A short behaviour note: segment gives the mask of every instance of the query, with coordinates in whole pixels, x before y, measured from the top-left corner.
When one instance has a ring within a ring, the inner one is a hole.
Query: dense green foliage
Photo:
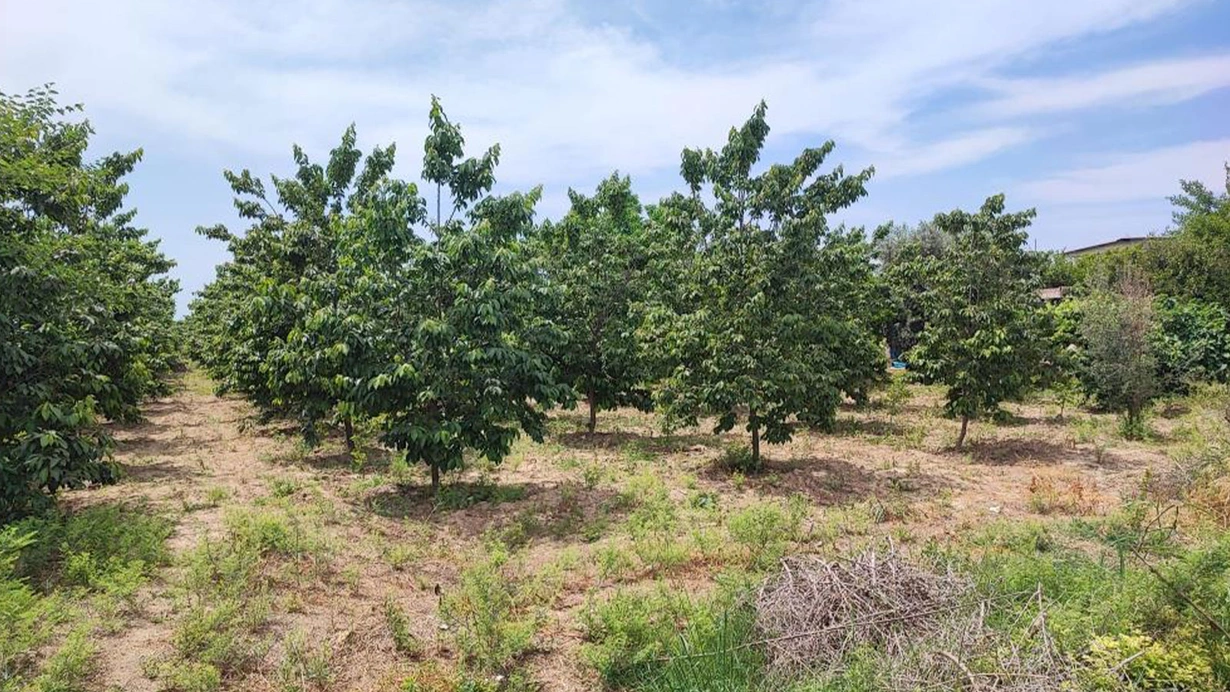
[[[1226,382],[1230,375],[1230,295],[1225,278],[1230,275],[1230,177],[1226,194],[1215,194],[1199,182],[1182,181],[1183,194],[1170,198],[1176,209],[1172,229],[1141,244],[1122,249],[1082,256],[1074,261],[1052,260],[1044,280],[1048,286],[1069,286],[1073,297],[1053,309],[1057,366],[1080,382],[1084,395],[1098,406],[1125,411],[1125,426],[1135,435],[1142,434],[1144,403],[1157,395],[1181,395],[1203,382]],[[1151,301],[1136,301],[1131,311],[1120,290],[1125,281],[1154,296]],[[1147,321],[1146,335],[1132,337],[1134,356],[1125,351],[1126,324]],[[1137,363],[1132,380],[1137,394],[1125,399],[1124,369],[1129,361]],[[1089,336],[1096,333],[1109,343],[1093,344]]]
[[[227,241],[233,257],[193,305],[193,332],[200,337],[198,356],[224,388],[242,393],[268,413],[299,419],[307,442],[316,442],[318,424],[332,418],[343,423],[349,445],[353,419],[375,421],[386,444],[431,467],[435,486],[441,471],[460,467],[467,448],[499,462],[521,430],[540,439],[544,424],[544,409],[569,398],[568,387],[556,383],[548,353],[560,337],[539,313],[543,283],[523,242],[531,230],[538,193],[489,196],[500,151],[495,146],[479,158],[463,158],[463,137],[433,100],[424,161],[423,178],[436,186],[434,221],[415,186],[388,178],[395,149],[375,149],[356,176],[361,156],[351,127],[325,167],[313,164],[297,146],[295,178],[272,180],[284,213],[273,211],[260,181],[247,172],[226,174],[237,194],[240,213],[256,222],[242,238],[218,226],[202,232]],[[418,236],[416,227],[434,236],[430,241]]]
[[[84,158],[92,130],[88,122],[73,119],[81,107],[59,107],[51,90],[40,89],[23,96],[0,96],[0,518],[25,513],[45,503],[49,491],[113,479],[114,471],[106,461],[108,442],[98,419],[131,420],[138,417],[141,400],[162,390],[177,351],[173,321],[175,283],[164,276],[172,264],[133,222],[136,210],[121,210],[128,187],[121,180],[141,158],[141,151],[114,154],[92,162]]]
[[[926,316],[922,299],[925,287],[919,283],[921,277],[917,276],[916,267],[924,258],[940,256],[951,249],[951,237],[929,222],[923,222],[913,227],[899,224],[888,224],[877,229],[874,245],[876,262],[887,296],[890,313],[884,330],[890,352],[894,357],[900,357],[916,345],[926,323]]]
[[[1195,384],[1201,382],[1225,382],[1230,380],[1230,306],[1166,297],[1160,297],[1154,305],[1157,328],[1152,338],[1161,388],[1166,392],[1185,393]]]
[[[614,174],[599,185],[593,198],[570,190],[571,209],[559,223],[546,222],[534,233],[533,244],[536,258],[553,290],[547,295],[546,316],[563,331],[563,338],[553,355],[562,382],[570,384],[589,407],[589,432],[595,431],[597,411],[622,406],[649,407],[648,374],[637,336],[641,320],[640,306],[647,297],[648,246],[641,204],[631,188],[631,179]]]
[[[320,422],[335,417],[345,425],[347,444],[352,444],[351,427],[358,385],[376,366],[371,320],[365,311],[354,309],[356,270],[346,259],[352,232],[376,232],[354,221],[356,217],[365,220],[369,205],[391,207],[411,222],[421,217],[422,202],[413,199],[414,187],[384,179],[394,164],[395,147],[373,149],[359,170],[362,155],[356,147],[353,125],[330,155],[327,166],[312,163],[300,148],[293,148],[297,170],[292,178],[271,177],[278,208],[269,199],[263,182],[248,171],[224,173],[236,195],[235,205],[241,216],[254,222],[241,237],[220,226],[198,229],[204,235],[227,242],[233,260],[218,268],[218,277],[194,303],[190,323],[195,356],[224,390],[242,393],[267,414],[281,414],[297,419],[306,438],[315,441]]]
[[[715,415],[717,431],[730,430],[742,414],[752,438],[752,462],[759,463],[761,434],[768,443],[788,441],[793,420],[815,425],[829,425],[844,395],[859,397],[884,373],[883,355],[875,331],[870,247],[860,232],[829,229],[824,217],[862,198],[871,170],[847,177],[839,167],[826,174],[817,173],[835,144],[806,149],[791,164],[775,164],[759,175],[752,175],[769,130],[762,102],[744,126],[732,128],[723,150],[684,150],[681,173],[691,192],[665,198],[657,211],[664,233],[679,238],[674,247],[694,248],[679,261],[674,305],[661,302],[651,311],[646,330],[655,356],[669,365],[655,397],[669,425],[695,424],[701,415]]]
[[[963,420],[956,447],[962,447],[969,419],[995,411],[1002,401],[1021,395],[1031,384],[1045,353],[1041,312],[1036,290],[1038,284],[1037,257],[1025,250],[1026,230],[1034,214],[1033,210],[1005,214],[1003,195],[990,197],[976,214],[958,210],[935,217],[934,224],[952,239],[947,248],[932,255],[919,255],[911,270],[918,284],[925,287],[920,299],[927,316],[926,327],[908,359],[925,380],[947,386],[947,411]]]
[[[1221,306],[1230,306],[1230,167],[1227,167],[1225,192],[1218,194],[1196,181],[1181,181],[1182,194],[1170,198],[1175,207],[1174,228],[1166,234],[1129,254],[1147,273],[1154,291],[1159,294],[1188,299]]]
[[[1100,286],[1081,302],[1080,330],[1085,349],[1085,376],[1088,390],[1096,394],[1099,404],[1111,410],[1120,411],[1124,414],[1124,429],[1130,437],[1139,437],[1143,430],[1142,416],[1146,405],[1158,392],[1156,380],[1156,360],[1151,338],[1155,331],[1155,316],[1152,297],[1143,278],[1130,271],[1121,274],[1113,286]]]
[[[465,222],[451,221],[434,225],[435,240],[417,246],[410,259],[388,275],[391,300],[380,343],[388,355],[383,370],[366,382],[364,407],[384,420],[384,442],[431,467],[434,487],[439,487],[439,471],[460,468],[466,449],[473,449],[494,463],[506,456],[520,431],[539,441],[545,432],[545,409],[570,400],[570,387],[556,382],[548,352],[560,334],[538,314],[544,285],[522,241],[530,229],[538,189],[526,195],[485,196],[468,209]],[[454,162],[452,153],[440,157],[453,171],[440,179],[453,198],[455,212],[467,210],[468,201],[486,193],[491,183],[475,183],[469,176],[476,167],[474,159]]]

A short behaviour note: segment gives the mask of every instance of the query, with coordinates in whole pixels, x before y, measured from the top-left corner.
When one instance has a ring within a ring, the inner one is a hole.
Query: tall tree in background
[[[406,453],[408,460],[430,466],[433,489],[438,491],[442,472],[461,467],[467,450],[473,450],[495,464],[502,460],[521,431],[540,441],[545,431],[545,409],[570,400],[571,387],[556,382],[548,353],[555,350],[561,335],[539,315],[544,284],[523,242],[533,225],[533,209],[541,191],[497,197],[489,196],[499,149],[493,146],[481,158],[463,158],[464,140],[458,126],[449,121],[437,100],[433,99],[425,150],[423,178],[437,185],[435,221],[429,224],[435,239],[413,247],[406,262],[392,269],[383,285],[389,292],[380,339],[384,368],[365,382],[362,398],[366,410],[384,421],[384,442]],[[450,202],[446,219],[444,201]]]
[[[990,197],[976,214],[959,210],[935,216],[933,224],[952,239],[947,249],[938,255],[918,258],[913,270],[926,290],[920,298],[928,320],[916,346],[909,354],[909,362],[926,380],[947,386],[947,411],[962,420],[956,447],[962,449],[970,420],[997,409],[1003,401],[1019,396],[1031,383],[1046,352],[1043,319],[1037,294],[1040,256],[1026,250],[1027,229],[1034,215],[1034,210],[1005,214],[1003,194]]]
[[[1230,165],[1227,165],[1224,191],[1220,195],[1197,181],[1181,181],[1182,194],[1169,198],[1175,207],[1173,228],[1165,237],[1164,241],[1151,243],[1141,258],[1154,292],[1161,294],[1209,303],[1230,309]]]
[[[875,255],[879,274],[888,296],[888,305],[891,312],[885,326],[885,334],[891,355],[896,358],[909,351],[917,342],[927,320],[921,298],[927,288],[919,283],[920,277],[913,269],[925,258],[940,256],[950,248],[952,238],[930,222],[923,222],[914,226],[889,224],[877,229],[874,243]]]
[[[561,381],[570,384],[588,406],[588,431],[595,432],[598,411],[625,405],[646,409],[651,403],[645,385],[647,377],[637,337],[640,320],[638,305],[644,298],[647,257],[642,209],[629,178],[614,174],[599,185],[593,198],[570,190],[571,209],[559,223],[546,222],[534,233],[533,244],[535,255],[552,288],[547,305],[547,316],[563,330],[564,338],[555,356]]]
[[[1126,436],[1133,439],[1141,437],[1144,431],[1143,415],[1146,407],[1158,391],[1153,336],[1156,321],[1151,290],[1143,273],[1133,268],[1128,268],[1111,283],[1107,281],[1096,287],[1088,297],[1082,300],[1080,329],[1086,351],[1085,374],[1088,388],[1096,397],[1100,406],[1123,413],[1123,430]]]
[[[790,438],[792,420],[821,425],[831,422],[843,395],[861,393],[885,368],[873,325],[867,321],[872,275],[870,248],[859,233],[829,229],[824,216],[847,206],[865,194],[864,185],[872,170],[846,177],[840,167],[826,174],[817,173],[834,144],[804,150],[791,164],[775,164],[762,174],[752,175],[769,130],[763,101],[741,128],[732,128],[722,151],[685,149],[680,170],[692,193],[666,198],[653,214],[677,240],[673,246],[694,249],[679,261],[677,305],[657,305],[644,327],[652,348],[670,364],[656,397],[670,426],[696,423],[700,415],[715,415],[717,431],[730,430],[743,414],[752,440],[753,464],[760,464],[760,441],[783,442]]]
[[[106,461],[109,440],[97,424],[99,416],[117,420],[135,420],[142,399],[166,390],[162,377],[169,372],[178,351],[173,324],[175,283],[164,276],[173,265],[146,236],[146,230],[132,226],[135,210],[121,211],[128,187],[121,180],[141,158],[141,151],[113,154],[93,163],[84,158],[93,131],[88,122],[74,120],[81,106],[59,107],[53,91],[45,87],[21,96],[0,95],[0,448],[0,519],[30,511],[47,502],[46,492],[111,479],[114,473]]]
[[[298,420],[306,440],[316,442],[318,423],[334,418],[342,425],[348,449],[352,449],[356,389],[373,368],[372,326],[363,313],[350,309],[353,285],[341,266],[342,238],[354,228],[347,221],[365,201],[372,199],[394,164],[395,147],[375,148],[365,161],[356,146],[355,128],[350,126],[324,166],[313,163],[297,144],[293,149],[296,171],[292,178],[271,177],[275,199],[271,200],[262,181],[247,170],[224,173],[236,195],[235,205],[242,217],[253,221],[246,233],[238,237],[221,225],[198,230],[204,235],[227,242],[233,260],[219,268],[217,281],[206,288],[193,306],[192,326],[199,346],[196,356],[225,389],[243,393],[267,414],[286,414]],[[411,217],[416,222],[423,217],[421,202]]]

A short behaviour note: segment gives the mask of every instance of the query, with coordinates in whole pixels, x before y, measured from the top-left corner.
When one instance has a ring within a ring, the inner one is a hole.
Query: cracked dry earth
[[[119,485],[65,494],[65,505],[143,501],[177,521],[169,546],[175,556],[224,535],[227,512],[268,502],[275,482],[293,490],[281,498],[294,510],[312,514],[327,546],[326,566],[280,582],[272,595],[271,618],[260,634],[267,645],[260,666],[227,689],[279,689],[273,678],[289,632],[330,649],[335,690],[395,690],[416,663],[398,654],[385,622],[384,605],[391,600],[405,610],[413,633],[425,646],[424,657],[450,665],[457,658],[439,615],[439,593],[450,590],[483,537],[529,515],[545,522],[571,511],[590,518],[638,472],[662,477],[681,508],[697,492],[717,493],[724,511],[766,498],[803,495],[811,504],[814,522],[841,508],[879,504],[898,508],[849,540],[943,538],[1000,517],[1031,517],[1030,488],[1040,478],[1081,493],[1084,513],[1105,512],[1138,483],[1145,469],[1170,463],[1162,448],[1117,442],[1113,448],[1078,441],[1041,407],[1017,407],[1014,425],[983,427],[967,454],[947,450],[956,424],[933,414],[939,401],[917,400],[897,417],[843,410],[836,435],[802,432],[789,444],[768,448],[769,462],[764,473],[743,479],[713,469],[723,445],[742,439],[736,432],[720,438],[698,430],[670,436],[660,435],[651,416],[632,411],[606,412],[599,423],[608,432],[586,435],[580,412],[556,413],[547,443],[519,442],[512,457],[489,478],[518,493],[502,502],[483,501],[455,511],[438,509],[422,482],[407,487],[389,483],[378,460],[355,471],[335,439],[314,452],[302,452],[289,429],[254,424],[250,407],[238,399],[215,396],[191,374],[175,394],[149,404],[144,423],[116,428],[117,458],[127,473]],[[576,616],[588,599],[637,582],[661,581],[696,592],[711,583],[713,567],[700,559],[668,574],[636,574],[613,583],[600,577],[593,560],[599,547],[623,540],[616,518],[602,536],[533,535],[520,555],[529,574],[568,553],[572,558],[526,666],[545,691],[592,690],[600,685],[579,655],[583,637]],[[98,689],[141,692],[161,689],[146,673],[150,661],[169,660],[177,617],[174,587],[179,567],[173,560],[142,593],[139,608],[118,631],[99,641]],[[399,545],[415,556],[408,566],[388,558]],[[603,482],[582,480],[585,470],[604,468]]]

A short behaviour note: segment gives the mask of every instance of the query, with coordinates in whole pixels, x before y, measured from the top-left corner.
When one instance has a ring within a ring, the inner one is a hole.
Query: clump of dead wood
[[[875,656],[879,681],[892,689],[1018,690],[1022,692],[1057,690],[1070,676],[1070,663],[1055,651],[1046,627],[1045,607],[1040,592],[1019,615],[1031,620],[1007,629],[1024,635],[1009,637],[985,623],[991,604],[978,600],[968,580],[950,571],[929,569],[908,560],[892,549],[866,551],[851,560],[796,557],[782,561],[780,572],[765,583],[758,592],[755,605],[757,627],[772,670],[781,676],[839,674],[854,655]]]

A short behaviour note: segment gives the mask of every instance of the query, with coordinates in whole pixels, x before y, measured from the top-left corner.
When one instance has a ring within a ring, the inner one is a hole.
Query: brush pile
[[[1023,642],[1014,642],[985,624],[988,604],[977,599],[968,581],[948,571],[936,572],[912,563],[890,548],[886,551],[867,550],[852,560],[827,560],[814,557],[796,557],[783,560],[780,572],[763,584],[756,597],[756,625],[772,670],[784,678],[839,672],[855,657],[874,657],[877,682],[892,690],[945,689],[1038,692],[1057,690],[1070,676],[1070,663],[1055,652],[1046,625],[1042,594],[1020,616],[1027,636]]]

